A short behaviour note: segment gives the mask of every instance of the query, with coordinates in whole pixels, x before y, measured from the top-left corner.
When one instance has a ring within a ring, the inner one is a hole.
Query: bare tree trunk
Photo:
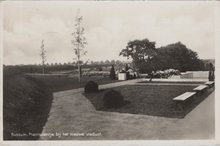
[[[44,74],[45,73],[45,69],[46,57],[46,52],[44,46],[44,40],[42,40],[41,49],[41,54],[40,55],[42,59],[42,73]]]
[[[85,55],[86,53],[86,51],[84,51],[83,50],[85,44],[86,46],[86,41],[84,37],[83,36],[84,28],[80,25],[82,20],[82,16],[78,16],[76,17],[75,32],[72,33],[73,37],[74,37],[72,41],[74,46],[75,54],[77,57],[78,75],[78,80],[80,84],[81,80],[81,63],[80,65],[81,60],[80,60],[82,55]],[[83,51],[83,54],[82,52]]]
[[[43,75],[45,72],[45,68],[43,64],[42,71]]]
[[[80,84],[81,82],[81,70],[80,63],[78,63],[78,80]]]

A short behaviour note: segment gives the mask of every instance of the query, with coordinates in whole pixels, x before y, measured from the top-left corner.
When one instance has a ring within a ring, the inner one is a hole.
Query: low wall
[[[209,72],[207,71],[196,71],[192,72],[193,74],[193,78],[208,78],[209,74]]]
[[[181,78],[193,78],[193,73],[191,71],[190,73],[188,72],[184,73],[181,73],[180,79]]]
[[[179,77],[184,78],[199,78],[208,79],[209,72],[207,71],[187,71],[189,72],[181,73],[181,76]]]

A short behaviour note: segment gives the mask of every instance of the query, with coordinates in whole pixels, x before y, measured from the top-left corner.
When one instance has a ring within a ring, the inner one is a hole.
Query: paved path
[[[155,83],[151,82],[153,83],[135,83],[132,85],[144,85],[142,86],[151,85],[164,85],[169,86],[170,85],[171,86],[176,85],[179,86],[177,85],[186,86],[197,86],[202,84],[196,83],[189,83],[191,84],[187,83]]]
[[[42,134],[51,133],[55,134],[56,132],[63,133],[67,133],[69,135],[62,135],[61,137],[55,136],[50,137],[46,136],[41,137],[42,140],[64,139],[68,140],[75,139],[91,140],[92,139],[103,139],[108,140],[115,139],[119,140],[140,139],[144,140],[159,139],[209,139],[214,138],[214,92],[208,97],[199,105],[183,119],[168,118],[151,116],[119,113],[96,111],[92,104],[82,94],[82,88],[77,89],[54,93],[54,98],[48,120],[43,130]],[[115,83],[99,86],[102,88],[106,88],[124,85],[125,84],[132,84],[140,80],[133,80],[129,81]]]
[[[208,79],[198,78],[187,78],[183,79],[173,78],[153,78],[152,81],[167,82],[193,82],[191,83],[196,82],[204,82],[208,81]],[[147,78],[141,80],[145,81],[149,81],[149,79]]]

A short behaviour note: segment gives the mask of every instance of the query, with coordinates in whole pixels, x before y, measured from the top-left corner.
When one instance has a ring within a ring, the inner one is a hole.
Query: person
[[[214,67],[212,63],[210,63],[209,66],[209,81],[214,81]]]
[[[153,70],[150,74],[150,81],[149,79],[150,83],[152,80],[154,75],[154,71]]]

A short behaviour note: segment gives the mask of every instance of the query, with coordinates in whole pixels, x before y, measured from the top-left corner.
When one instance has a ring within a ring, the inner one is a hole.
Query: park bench
[[[214,86],[214,81],[209,81],[204,84],[206,85],[210,88]]]
[[[193,101],[193,96],[197,93],[195,92],[186,92],[174,98],[173,99],[173,100],[176,104],[178,108],[183,109],[189,104]]]
[[[199,94],[204,93],[204,91],[209,87],[206,85],[201,85],[197,87],[192,90],[195,91]]]

